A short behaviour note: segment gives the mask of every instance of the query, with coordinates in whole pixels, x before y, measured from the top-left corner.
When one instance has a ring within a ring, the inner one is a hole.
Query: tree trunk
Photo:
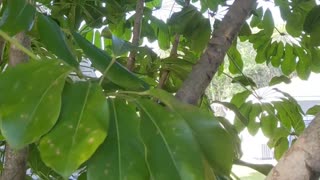
[[[318,114],[290,149],[283,156],[279,161],[277,165],[271,170],[266,179],[269,180],[318,180],[320,173],[320,114]]]
[[[25,180],[26,173],[28,149],[27,147],[20,150],[16,150],[11,148],[7,143],[6,145],[5,152],[5,156],[4,169],[1,178],[1,180]],[[28,61],[29,57],[18,49],[13,45],[10,46],[9,62],[9,66],[13,67],[20,63],[24,63]],[[24,47],[29,48],[30,48],[30,40],[23,31],[15,36],[15,37],[19,43],[20,42]]]
[[[221,63],[223,62],[225,55],[227,51],[230,47],[234,39],[235,39],[245,21],[250,14],[257,0],[235,0],[233,4],[230,6],[229,10],[225,16],[217,29],[215,29],[205,51],[202,55],[200,59],[194,67],[188,77],[184,82],[182,86],[177,93],[176,97],[182,101],[191,104],[197,104],[200,97],[204,94],[205,90],[208,86]]]

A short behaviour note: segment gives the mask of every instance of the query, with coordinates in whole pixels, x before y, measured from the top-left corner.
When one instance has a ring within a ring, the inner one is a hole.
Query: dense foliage
[[[256,63],[266,63],[282,70],[283,75],[274,77],[269,84],[274,84],[288,81],[290,75],[295,72],[301,79],[307,79],[311,72],[320,72],[320,7],[315,0],[294,0],[290,1],[274,0],[274,6],[279,7],[282,19],[286,22],[285,30],[279,30],[275,25],[271,9],[258,5],[242,28],[227,54],[228,73],[234,82],[244,86],[245,90],[233,96],[230,103],[219,102],[236,113],[234,126],[225,119],[214,116],[210,109],[207,96],[203,96],[198,107],[179,102],[172,94],[177,91],[206,47],[212,33],[220,24],[219,16],[223,15],[222,9],[228,10],[231,2],[222,0],[211,1],[200,0],[200,9],[195,0],[190,4],[180,0],[175,0],[182,10],[173,13],[166,22],[152,13],[162,7],[162,0],[146,0],[144,4],[140,35],[140,46],[134,46],[131,41],[137,1],[129,0],[36,0],[31,2],[24,0],[8,0],[2,2],[1,9],[0,34],[7,43],[0,61],[0,125],[2,141],[17,149],[29,146],[28,166],[31,170],[30,176],[37,176],[44,179],[54,179],[67,178],[73,174],[85,179],[210,179],[229,178],[232,165],[241,155],[238,134],[246,127],[253,136],[260,128],[269,139],[269,146],[274,149],[277,159],[288,149],[288,135],[293,134],[298,136],[305,128],[302,117],[303,113],[296,101],[288,94],[279,91],[283,96],[270,100],[257,94],[255,82],[243,73],[244,63],[236,44],[246,41],[252,44],[257,53],[255,59]],[[8,68],[9,54],[9,44],[20,45],[12,36],[24,30],[31,39],[31,49],[20,49],[31,57],[31,62]],[[161,57],[149,47],[141,45],[145,41],[156,42],[162,50],[168,50],[172,47],[179,34],[177,53],[166,57]],[[92,67],[103,75],[99,78],[89,77],[82,71],[80,62],[88,59],[92,62]],[[135,67],[131,73],[125,66],[129,52],[136,52]],[[160,78],[165,72],[169,74],[161,89],[157,88]],[[218,75],[223,74],[224,66],[219,69]]]

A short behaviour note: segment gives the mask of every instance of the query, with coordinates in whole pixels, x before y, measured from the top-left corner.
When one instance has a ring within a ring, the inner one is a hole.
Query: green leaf
[[[40,153],[35,144],[33,144],[29,146],[28,155],[28,166],[31,168],[32,172],[33,173],[37,175],[41,179],[46,179],[49,177],[53,179],[62,179],[62,177],[52,170],[52,169],[45,165],[40,156]]]
[[[233,161],[235,144],[234,145],[230,135],[221,126],[219,120],[213,117],[212,113],[200,109],[200,108],[190,105],[182,103],[170,94],[164,91],[157,89],[153,89],[146,92],[158,98],[163,102],[171,109],[173,113],[177,114],[187,122],[192,131],[194,136],[199,144],[203,155],[206,159],[213,169],[214,173],[222,175],[229,175]],[[216,143],[211,143],[214,141]]]
[[[2,17],[0,23],[0,29],[3,31],[7,32],[11,36],[16,34],[22,31],[28,31],[32,28],[34,21],[35,13],[36,11],[34,7],[26,1],[24,0],[11,0],[6,3],[8,3],[2,15]]]
[[[103,94],[101,87],[97,84],[93,84],[89,82],[81,82],[74,84],[66,84],[63,93],[62,102],[63,102],[60,115],[58,122],[53,129],[40,140],[39,148],[42,158],[46,165],[50,167],[67,179],[70,175],[83,163],[90,158],[99,146],[104,140],[107,134],[107,130],[109,125],[109,120],[108,103]]]
[[[267,115],[263,114],[262,115],[260,119],[260,123],[261,129],[263,133],[266,137],[270,137],[269,138],[273,136],[274,132],[277,127],[277,122],[278,124],[277,118],[276,118],[271,115]]]
[[[316,105],[312,107],[307,110],[306,114],[315,115],[320,112],[320,105]]]
[[[240,110],[233,104],[226,102],[215,101],[212,103],[216,103],[221,104],[234,112],[237,118],[245,125],[247,125],[249,122],[248,116],[244,116],[242,112],[240,112]],[[244,105],[240,106],[243,107],[243,106]],[[246,104],[248,103],[243,103]]]
[[[271,58],[271,64],[275,67],[279,67],[281,63],[281,60],[284,54],[284,44],[281,42],[280,41],[277,45],[276,55]]]
[[[291,12],[287,19],[286,28],[287,32],[291,35],[295,37],[298,37],[301,33],[303,28],[304,16],[305,16],[303,11],[296,11],[298,10]]]
[[[230,63],[229,64],[229,69],[230,73],[235,74],[241,74],[243,69],[243,63],[241,55],[237,49],[236,47],[236,43],[233,43],[233,44],[229,49],[227,53],[228,58]]]
[[[238,83],[244,86],[248,86],[257,87],[255,83],[252,79],[252,78],[245,76],[241,75],[241,76],[234,77],[231,82],[234,83]]]
[[[246,100],[249,96],[252,93],[248,90],[245,90],[245,91],[238,93],[234,95],[233,96],[230,102],[235,105],[235,106],[239,108]]]
[[[256,119],[258,118],[259,120],[259,116],[262,111],[261,105],[259,104],[252,104],[252,107],[249,114],[249,122],[247,128],[249,133],[253,136],[255,136],[258,131],[260,126],[259,125],[259,124]]]
[[[38,61],[20,65],[14,68],[10,68],[0,75],[0,116],[1,130],[2,134],[6,139],[10,146],[14,148],[19,149],[31,143],[36,141],[53,127],[57,120],[59,115],[61,103],[61,94],[67,75],[71,70],[70,66],[62,65],[60,61],[48,60],[46,61]]]
[[[56,23],[56,22],[46,16],[41,14],[42,13],[37,13],[37,17],[36,25],[39,33],[40,39],[40,41],[44,44],[46,48],[68,64],[76,68],[78,68],[78,63],[71,51],[66,41],[64,33],[62,32],[60,28]]]
[[[239,33],[240,38],[242,36],[250,36],[252,33],[250,27],[247,22],[245,23],[244,23]]]
[[[105,141],[90,160],[88,162],[88,168],[87,172],[88,176],[88,180],[107,179],[127,179],[138,180],[149,179],[149,174],[144,157],[144,148],[140,139],[139,128],[140,120],[135,109],[136,107],[126,103],[124,100],[114,99],[110,101],[111,106],[110,111],[112,115],[110,123],[110,128],[107,139]]]
[[[114,56],[120,56],[124,54],[129,52],[129,51],[133,49],[133,47],[130,43],[125,41],[121,39],[120,39],[114,35],[112,35],[112,49]]]
[[[284,59],[281,65],[281,69],[284,74],[288,76],[289,75],[295,70],[296,66],[296,59],[293,53],[293,47],[287,43],[285,46],[285,54]]]
[[[311,60],[311,56],[307,55],[301,47],[296,47],[294,48],[294,52],[299,58],[299,60],[296,67],[296,70],[299,77],[304,80],[307,80],[310,75],[311,71],[311,66],[312,62]]]
[[[318,6],[314,6],[312,10],[309,11],[304,22],[303,29],[305,32],[310,33],[312,32],[314,28],[315,28],[319,25],[320,21],[320,5],[316,5]]]
[[[285,137],[283,137],[279,139],[276,146],[275,147],[275,153],[274,151],[275,157],[278,161],[282,156],[288,149],[289,147],[289,143],[287,138]]]
[[[106,74],[106,77],[115,84],[130,90],[145,90],[149,88],[148,84],[147,84],[132,73],[130,72],[118,62],[115,62],[110,68]],[[73,36],[77,43],[83,50],[86,55],[91,61],[94,67],[100,71],[100,72],[104,72],[112,60],[112,58],[102,50],[98,48],[93,45],[79,34],[77,33],[73,33]]]
[[[201,4],[202,9],[203,8],[206,7],[213,11],[216,11],[219,4],[221,4],[221,3],[225,1],[223,0],[214,0],[216,1],[208,0],[200,0]]]
[[[96,30],[94,34],[94,45],[99,48],[103,47],[102,46],[101,39],[101,35],[99,30]]]
[[[137,99],[137,103],[139,107],[141,115],[141,136],[146,148],[146,160],[151,174],[154,179],[204,179],[204,167],[202,158],[200,148],[195,139],[192,131],[186,122],[180,117],[161,106],[150,100]]]
[[[313,46],[320,46],[320,34],[319,36],[320,32],[320,26],[319,28],[320,24],[320,19],[318,25],[318,26],[314,28],[310,35],[310,40],[311,38],[310,44]]]
[[[270,10],[268,8],[265,12],[262,22],[264,28],[263,28],[268,36],[271,36],[273,33],[274,28],[274,24],[272,14]]]
[[[269,83],[269,86],[272,86],[277,84],[284,83],[288,84],[291,83],[291,79],[284,75],[280,75],[282,76],[276,76],[271,79]]]
[[[271,44],[271,40],[263,41],[263,39],[262,39],[257,42],[262,43],[257,49],[257,54],[255,59],[256,63],[260,64],[266,62],[269,57],[266,56],[268,51],[268,49],[270,49]],[[257,44],[256,44],[257,46],[259,45]]]

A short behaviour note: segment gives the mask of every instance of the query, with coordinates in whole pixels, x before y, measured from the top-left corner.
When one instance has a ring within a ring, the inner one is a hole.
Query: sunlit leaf
[[[0,101],[1,103],[0,108],[1,132],[11,146],[18,149],[23,147],[28,144],[36,141],[53,127],[57,120],[60,112],[61,100],[61,93],[67,76],[71,69],[70,66],[62,65],[60,61],[50,60],[45,61],[40,61],[19,65],[16,67],[8,69],[2,74],[0,74]]]
[[[58,123],[56,125],[52,130],[41,139],[39,147],[41,157],[46,164],[64,177],[67,178],[84,162],[89,159],[106,137],[109,123],[109,118],[108,105],[107,101],[102,93],[101,87],[97,84],[93,84],[89,82],[80,82],[82,83],[71,84],[67,84],[63,92],[62,105],[61,112]]]

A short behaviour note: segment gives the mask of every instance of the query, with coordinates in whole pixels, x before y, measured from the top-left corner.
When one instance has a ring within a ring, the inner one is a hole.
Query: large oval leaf
[[[14,35],[21,31],[26,30],[30,30],[33,24],[34,20],[35,13],[36,11],[34,7],[25,0],[10,0],[7,5],[2,16],[2,18],[0,22],[0,29],[4,31],[11,35]]]
[[[134,90],[144,90],[148,88],[147,84],[132,73],[130,72],[118,62],[114,62],[106,74],[106,76],[109,80],[118,85],[127,89]],[[96,47],[84,38],[79,34],[75,33],[73,33],[74,38],[77,43],[83,50],[86,55],[91,61],[94,67],[98,69],[100,72],[104,73],[107,68],[112,61],[112,58],[102,50]]]
[[[72,174],[82,163],[89,159],[106,137],[109,121],[108,103],[105,97],[102,93],[102,89],[99,85],[88,82],[81,82],[83,83],[67,84],[63,92],[63,97],[62,99],[63,103],[59,120],[55,127],[46,135],[41,139],[39,147],[42,159],[47,165],[66,178]]]
[[[70,65],[75,67],[77,68],[78,67],[78,63],[67,44],[64,33],[61,30],[57,23],[55,22],[47,16],[40,14],[42,13],[37,13],[37,28],[39,33],[40,39],[40,41],[44,44],[47,49],[56,55],[61,59]]]
[[[110,101],[112,105],[110,109],[112,116],[110,123],[110,129],[109,134],[106,140],[88,163],[88,168],[87,175],[89,180],[105,179],[120,180],[124,179],[133,180],[140,180],[149,179],[149,173],[144,158],[144,148],[139,135],[139,128],[140,120],[136,113],[135,106],[128,104],[124,101],[117,99],[115,99]]]
[[[211,166],[216,174],[225,175],[229,176],[231,169],[232,164],[234,156],[234,145],[232,141],[231,136],[223,129],[218,120],[213,117],[210,113],[194,106],[186,104],[180,102],[174,97],[170,94],[164,91],[156,89],[154,89],[147,92],[149,94],[160,99],[163,102],[174,112],[177,114],[178,118],[182,118],[187,124],[190,129],[191,129],[196,140],[200,146],[203,155],[206,160]],[[164,113],[160,114],[164,116]]]
[[[1,132],[8,142],[13,148],[21,148],[28,144],[38,140],[41,136],[49,131],[57,121],[60,110],[61,102],[61,94],[65,81],[65,79],[71,69],[69,66],[61,65],[59,61],[48,60],[50,61],[39,61],[21,65],[14,68],[9,69],[0,75],[0,114]]]
[[[146,148],[146,159],[152,179],[188,179],[192,180],[205,179],[205,167],[200,150],[192,131],[186,122],[179,116],[151,100],[138,99],[137,104],[139,105],[141,117],[141,136]]]

